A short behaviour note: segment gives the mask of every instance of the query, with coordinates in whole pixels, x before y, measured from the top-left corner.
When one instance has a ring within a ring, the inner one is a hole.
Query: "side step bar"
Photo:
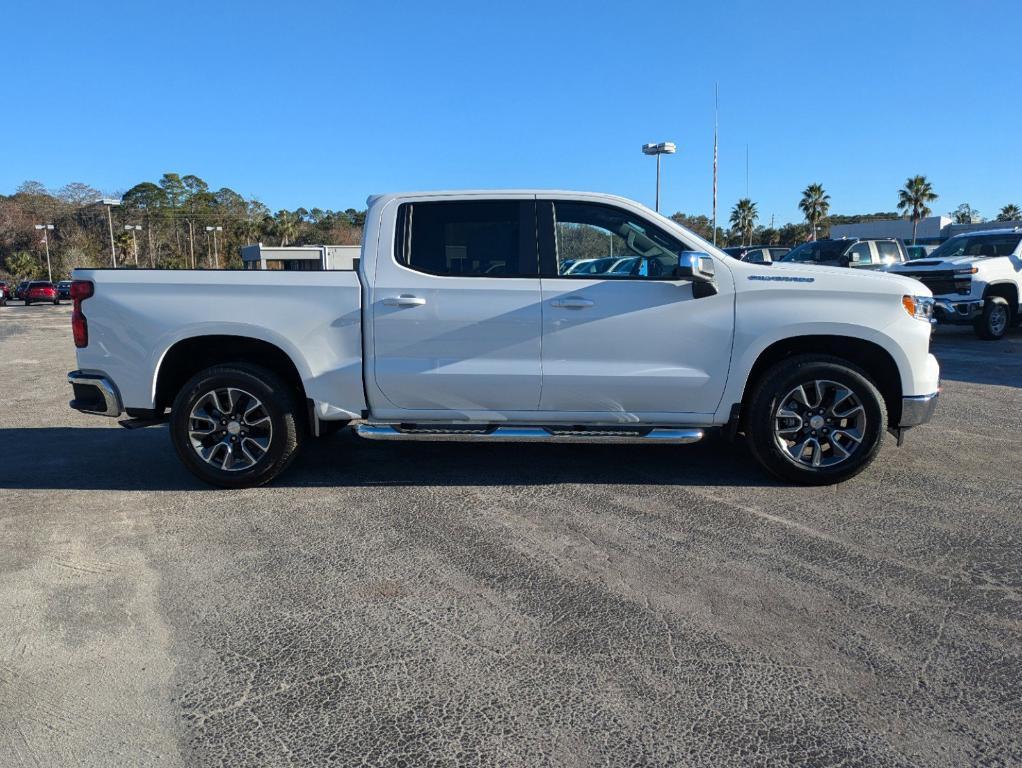
[[[361,424],[354,429],[357,436],[372,440],[441,441],[513,442],[518,441],[563,443],[686,444],[698,442],[704,435],[703,429],[694,428],[656,428],[641,430],[634,429],[602,428],[584,429],[552,426],[540,427],[519,427],[505,426],[478,428],[467,425],[446,425],[442,427]]]

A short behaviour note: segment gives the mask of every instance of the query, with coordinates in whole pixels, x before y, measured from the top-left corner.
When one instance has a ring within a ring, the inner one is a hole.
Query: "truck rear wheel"
[[[881,447],[887,423],[886,409],[882,395],[862,371],[842,359],[821,355],[799,355],[782,361],[767,370],[756,385],[750,401],[746,429],[751,451],[760,464],[777,477],[792,482],[811,485],[834,484],[854,477],[873,461]]]
[[[999,296],[990,296],[985,299],[981,315],[974,320],[974,328],[976,335],[980,338],[986,340],[999,340],[1004,337],[1011,322],[1011,310],[1007,300]]]
[[[209,484],[225,488],[245,488],[268,483],[286,468],[297,454],[301,432],[298,422],[299,410],[295,393],[274,373],[260,366],[237,363],[208,368],[198,373],[187,382],[175,398],[170,417],[170,433],[176,451],[184,464],[192,473]]]

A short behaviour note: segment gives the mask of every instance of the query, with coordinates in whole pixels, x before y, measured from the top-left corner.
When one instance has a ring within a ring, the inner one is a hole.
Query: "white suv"
[[[1022,316],[1020,312],[1020,296],[1022,292],[1022,229],[1014,228],[964,233],[951,238],[942,244],[927,257],[897,265],[890,271],[915,278],[931,289],[935,299],[935,317],[938,321],[959,324],[972,324],[978,337],[988,340],[1000,340],[1011,325],[1017,324]]]

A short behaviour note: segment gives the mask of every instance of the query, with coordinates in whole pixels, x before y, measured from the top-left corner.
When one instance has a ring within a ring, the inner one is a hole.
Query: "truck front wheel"
[[[887,413],[882,395],[864,373],[847,361],[825,355],[800,355],[783,360],[767,370],[757,383],[750,399],[746,430],[752,454],[768,471],[786,481],[811,485],[834,484],[854,477],[873,461],[881,447],[887,423]]]
[[[1011,310],[1007,300],[999,296],[990,296],[985,299],[981,315],[974,320],[974,328],[976,335],[980,338],[986,340],[1000,340],[1006,333],[1011,321]]]
[[[274,373],[260,366],[238,363],[213,367],[200,371],[187,382],[175,398],[170,417],[170,431],[173,444],[181,460],[192,473],[209,484],[225,488],[253,487],[269,482],[285,469],[298,452],[301,431],[297,422],[299,411],[296,394]]]

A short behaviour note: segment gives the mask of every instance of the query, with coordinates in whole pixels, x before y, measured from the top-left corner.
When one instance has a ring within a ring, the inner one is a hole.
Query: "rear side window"
[[[403,204],[399,207],[394,256],[399,263],[418,271],[441,276],[499,277],[536,277],[538,273],[538,255],[535,236],[535,207],[533,201],[441,201]]]
[[[892,241],[876,241],[875,244],[878,254],[881,263],[886,264],[902,262],[902,257],[898,244]]]

